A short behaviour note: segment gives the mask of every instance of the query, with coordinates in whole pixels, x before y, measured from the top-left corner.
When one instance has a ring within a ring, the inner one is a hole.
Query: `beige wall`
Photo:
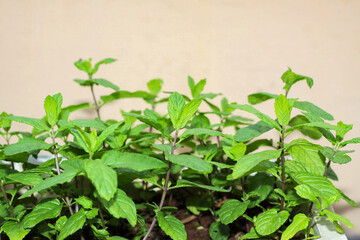
[[[64,97],[64,106],[90,100],[90,91],[77,86],[72,79],[86,76],[74,68],[73,62],[80,58],[93,58],[97,60],[107,57],[117,58],[118,62],[101,68],[98,75],[113,81],[123,89],[132,91],[146,88],[146,82],[153,78],[164,78],[166,91],[176,90],[188,93],[186,75],[191,75],[197,80],[206,77],[208,81],[206,92],[221,92],[232,101],[245,103],[247,95],[256,91],[279,92],[282,86],[280,77],[288,65],[296,72],[313,77],[315,82],[313,89],[309,90],[304,83],[294,88],[289,95],[313,102],[332,113],[336,119],[355,124],[351,137],[360,136],[360,84],[359,80],[360,56],[360,1],[325,1],[282,0],[262,1],[222,0],[212,1],[200,0],[162,1],[158,0],[146,1],[104,0],[100,1],[81,0],[26,1],[0,0],[0,110],[22,116],[39,117],[44,114],[42,104],[46,95],[61,92]],[[357,153],[352,154],[353,161],[346,166],[336,166],[341,183],[334,183],[359,202],[360,146],[353,146]],[[353,221],[356,228],[347,232],[360,234],[360,210],[349,209],[343,202],[336,205],[338,211]],[[119,109],[122,105],[127,109],[142,105],[142,100],[117,102],[103,112],[105,117],[120,118]],[[271,114],[271,104],[265,104],[259,108]],[[111,92],[98,89],[97,96]]]

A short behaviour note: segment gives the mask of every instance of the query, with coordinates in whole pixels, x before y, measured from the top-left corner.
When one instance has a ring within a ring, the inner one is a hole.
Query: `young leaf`
[[[80,59],[76,62],[74,62],[74,64],[79,70],[84,71],[90,75],[91,75],[92,69],[91,59],[92,61],[91,57],[89,60],[84,60]]]
[[[20,223],[15,222],[11,221],[7,221],[2,225],[2,229],[7,235],[10,239],[11,240],[22,240],[30,231],[30,229],[24,229],[23,225]]]
[[[57,238],[57,240],[63,240],[69,236],[73,234],[80,229],[81,229],[86,221],[86,215],[84,209],[80,209],[79,212],[76,213],[70,217],[62,227],[59,234]]]
[[[246,142],[251,140],[255,138],[272,129],[273,129],[273,127],[263,121],[260,121],[255,124],[242,128],[236,131],[235,138],[236,141],[241,142]]]
[[[250,105],[247,104],[243,105],[237,104],[233,104],[235,105],[230,105],[234,108],[242,110],[253,114],[259,118],[261,120],[270,126],[278,130],[279,131],[281,131],[281,129],[278,123],[267,115],[263,113],[262,113]]]
[[[40,131],[46,131],[50,130],[50,129],[43,120],[34,118],[23,117],[19,116],[9,116],[3,119],[8,119],[14,121],[26,124],[31,126],[35,128]]]
[[[159,169],[168,167],[168,164],[167,164],[160,160],[159,159],[142,154],[136,153],[122,153],[118,151],[108,151],[103,155],[101,159],[105,164],[114,168],[127,168],[132,169],[139,172],[144,171],[155,169]]]
[[[99,78],[95,78],[97,79],[91,79],[91,81],[97,85],[100,85],[107,88],[110,88],[116,91],[119,91],[119,87],[111,82],[105,79]]]
[[[44,106],[46,114],[47,120],[51,127],[55,126],[58,120],[59,115],[60,113],[58,108],[58,104],[54,98],[52,96],[48,95],[45,100],[44,102]]]
[[[26,215],[22,221],[24,228],[32,228],[38,224],[39,223],[47,219],[50,219],[58,217],[62,209],[63,204],[57,199],[51,199],[47,198],[49,199],[45,199],[35,206],[35,207],[30,213]]]
[[[246,150],[246,145],[244,143],[240,142],[241,143],[237,143],[230,147],[226,146],[223,146],[223,149],[226,155],[230,158],[236,161],[237,161],[245,154]]]
[[[313,79],[309,77],[297,74],[293,72],[292,71],[289,67],[288,69],[281,77],[281,78],[285,84],[284,88],[288,93],[293,84],[294,84],[299,81],[304,80],[306,80],[308,85],[310,89],[311,88],[313,84]]]
[[[119,99],[128,98],[134,98],[151,99],[155,96],[145,91],[137,91],[133,92],[125,91],[116,91],[109,95],[101,96],[100,97],[103,103],[101,104],[105,104]]]
[[[11,126],[11,120],[3,118],[6,117],[10,116],[6,113],[6,112],[2,112],[0,115],[0,127],[4,127],[3,128],[7,133],[10,130]]]
[[[305,101],[297,101],[294,103],[294,107],[312,114],[321,118],[325,120],[329,120],[330,121],[334,120],[333,116],[327,112],[315,105],[309,102]]]
[[[193,98],[197,98],[199,97],[201,92],[203,91],[204,87],[206,84],[206,79],[203,79],[199,81],[195,86],[191,88],[191,93]]]
[[[337,126],[341,129],[336,130],[336,140],[337,142],[341,142],[343,139],[346,133],[350,131],[352,129],[353,125],[351,124],[345,124],[341,121],[337,123]]]
[[[263,236],[269,235],[270,234],[274,232],[282,226],[288,218],[290,214],[285,210],[282,211],[278,213],[277,210],[272,208],[258,215],[255,221],[255,228],[257,233]]]
[[[227,240],[230,235],[230,227],[219,222],[213,222],[210,227],[209,230],[209,234],[211,239],[214,240]]]
[[[246,155],[239,159],[235,166],[234,165],[233,173],[226,178],[229,180],[233,180],[241,177],[247,172],[263,161],[271,159],[275,159],[279,157],[282,151],[281,149],[279,150],[267,150],[260,152],[252,154]]]
[[[135,227],[137,220],[136,209],[135,204],[131,198],[127,196],[125,192],[121,189],[117,189],[116,193],[108,202],[104,199],[100,198],[101,202],[111,215],[118,219],[119,218],[125,218],[127,219],[131,226]]]
[[[116,61],[116,59],[111,58],[108,58],[104,59],[98,62],[94,65],[94,67],[91,72],[91,75],[95,74],[98,70],[99,66],[102,64],[108,64],[112,63]]]
[[[109,136],[114,133],[114,132],[122,123],[123,122],[118,122],[111,125],[104,130],[97,139],[96,144],[94,148],[95,150],[98,149],[108,136]]]
[[[178,92],[174,92],[170,95],[168,105],[168,110],[169,116],[173,125],[176,130],[177,128],[179,119],[184,107],[186,106],[185,101],[182,95],[181,96]]]
[[[157,96],[161,90],[163,83],[164,83],[162,79],[154,79],[152,80],[147,83],[147,86],[151,94],[154,94],[152,95]]]
[[[21,196],[18,198],[21,199],[27,197],[36,192],[38,192],[56,185],[59,184],[61,184],[70,180],[77,175],[78,171],[68,171],[66,172],[56,176],[45,179],[45,180],[38,184],[33,188],[27,191]]]
[[[30,152],[38,150],[46,150],[52,147],[55,144],[49,144],[45,142],[42,140],[30,138],[25,138],[27,139],[20,139],[17,143],[9,145],[5,147],[4,152],[7,155],[13,155],[25,152]]]
[[[190,168],[196,171],[204,173],[208,173],[212,171],[212,165],[208,162],[196,156],[192,155],[184,155],[186,154],[178,155],[172,155],[168,153],[165,153],[165,156],[173,163]]]
[[[256,93],[249,95],[248,96],[248,101],[251,105],[255,105],[266,101],[270,99],[273,99],[278,97],[278,95],[262,92],[258,92],[260,93]]]
[[[81,196],[77,198],[75,198],[75,202],[76,202],[86,209],[92,209],[92,206],[93,204],[91,199],[85,196]]]
[[[177,121],[176,127],[174,128],[178,130],[183,128],[193,116],[198,109],[202,101],[202,99],[200,98],[198,99],[194,99],[184,106],[181,112],[180,116]]]
[[[315,174],[321,176],[324,174],[325,168],[325,164],[319,152],[323,148],[319,145],[318,145],[311,143],[304,139],[299,138],[294,140],[287,146],[287,150],[291,156],[293,160],[297,161],[298,162],[305,168],[307,172]]]
[[[289,101],[285,96],[281,94],[281,95],[276,98],[275,103],[275,111],[279,124],[284,127],[287,126],[290,120],[291,110],[292,110],[292,106]]]
[[[343,147],[347,145],[348,144],[360,143],[360,137],[356,137],[358,138],[354,138],[350,140],[345,141],[341,143],[340,142],[340,147]]]
[[[168,235],[174,240],[185,240],[187,239],[187,235],[186,233],[184,224],[179,220],[175,217],[171,215],[168,215],[164,217],[164,214],[160,211],[158,212],[157,213],[157,219],[159,223],[160,228]]]
[[[349,228],[353,228],[354,226],[350,221],[350,220],[342,216],[330,211],[326,209],[321,212],[326,215],[328,217],[330,221],[335,222],[339,221],[346,225]]]
[[[100,196],[102,198],[108,201],[113,197],[116,192],[117,188],[117,175],[115,171],[111,168],[105,165],[103,161],[99,159],[95,159],[97,160],[89,160],[85,162],[85,169],[87,176],[94,185]]]
[[[217,215],[218,213],[221,223],[222,223],[226,225],[231,223],[234,221],[243,214],[246,210],[248,205],[249,205],[250,201],[241,202],[235,199],[231,199],[227,201],[222,205],[220,210],[218,210]]]
[[[294,218],[292,222],[285,230],[282,234],[281,239],[282,240],[287,240],[292,239],[293,236],[298,232],[304,229],[306,229],[309,223],[309,218],[305,215],[301,213],[298,213]]]

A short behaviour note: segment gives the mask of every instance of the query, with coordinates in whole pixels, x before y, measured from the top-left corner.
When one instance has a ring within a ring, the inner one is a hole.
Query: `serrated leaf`
[[[178,130],[183,128],[193,116],[198,109],[203,99],[199,98],[198,99],[194,99],[192,100],[184,106],[174,128]]]
[[[142,154],[136,153],[122,153],[118,151],[110,151],[105,153],[102,157],[102,159],[105,164],[110,166],[114,168],[127,168],[132,169],[136,171],[143,171],[155,169],[167,168],[168,166],[169,165],[160,160],[159,159]]]
[[[49,144],[44,141],[39,139],[27,138],[25,139],[20,139],[17,143],[9,145],[5,147],[4,152],[7,155],[13,155],[25,152],[30,152],[38,150],[46,150],[52,147],[55,144]]]
[[[278,130],[279,131],[281,131],[281,129],[278,123],[266,114],[262,113],[250,105],[247,104],[243,105],[237,104],[233,104],[232,107],[238,109],[254,114],[256,116],[261,120],[270,126]]]
[[[84,209],[80,209],[79,212],[76,213],[70,217],[62,227],[59,234],[57,238],[57,240],[63,240],[69,236],[73,234],[83,227],[84,224],[86,220],[86,217]]]
[[[203,135],[210,136],[224,136],[224,134],[218,131],[209,129],[201,128],[193,128],[191,129],[187,129],[180,137],[180,141],[181,141],[190,136],[199,136]]]
[[[24,185],[28,185],[33,186],[38,184],[42,182],[43,180],[43,179],[39,174],[31,173],[21,172],[19,173],[15,173],[7,176],[5,177],[13,181],[18,182]]]
[[[115,123],[106,128],[97,138],[95,147],[92,149],[94,150],[98,149],[108,136],[109,136],[114,133],[114,132],[122,123],[123,122],[119,122]]]
[[[237,143],[230,147],[231,146],[223,146],[223,149],[226,155],[230,158],[236,161],[237,161],[245,154],[246,150],[246,145],[244,143],[240,142],[241,143]]]
[[[290,120],[291,110],[292,110],[292,106],[289,102],[289,101],[285,96],[281,94],[275,100],[275,105],[274,103],[275,109],[275,111],[277,118],[278,121],[281,126],[287,126]]]
[[[103,161],[99,159],[95,159],[97,160],[89,160],[85,162],[85,169],[87,176],[93,184],[98,192],[101,198],[102,198],[108,201],[113,197],[116,192],[117,188],[117,175],[115,171],[111,168],[106,165],[105,165]]]
[[[57,102],[52,96],[48,95],[45,100],[44,103],[44,108],[46,113],[46,117],[48,122],[52,127],[56,125],[60,113],[58,108],[58,104]]]
[[[358,138],[354,138],[350,140],[344,141],[341,143],[340,142],[340,147],[343,147],[347,145],[347,144],[351,144],[360,143],[360,137],[356,137]]]
[[[50,219],[58,217],[61,212],[63,204],[57,199],[44,199],[42,202],[38,203],[32,211],[23,218],[22,223],[25,229],[26,228],[32,228],[38,224],[39,223],[47,219]]]
[[[111,215],[118,219],[119,218],[123,218],[127,219],[131,226],[135,227],[137,220],[136,209],[135,204],[131,198],[127,196],[125,192],[121,189],[117,189],[116,193],[108,202],[104,199],[100,198],[101,202]]]
[[[267,150],[265,151],[264,151],[247,155],[246,155],[239,159],[235,166],[234,165],[233,173],[226,178],[229,180],[233,180],[241,177],[247,172],[263,161],[271,159],[275,159],[279,157],[282,151],[283,150]]]
[[[182,95],[181,96],[178,92],[174,92],[170,95],[168,105],[168,110],[169,116],[173,125],[176,130],[177,128],[178,122],[180,118],[182,111],[186,104],[184,99]]]
[[[333,116],[327,112],[315,105],[309,102],[305,101],[297,101],[294,103],[294,107],[307,112],[315,115],[316,116],[320,117],[323,119],[331,121],[334,120]]]
[[[246,210],[248,205],[249,205],[250,201],[241,202],[238,200],[234,199],[230,199],[223,204],[220,209],[217,213],[219,216],[221,223],[226,224],[226,225],[231,223],[241,216]]]
[[[299,184],[303,184],[308,185],[313,193],[314,193],[316,197],[318,197],[322,199],[321,205],[321,209],[325,209],[326,208],[332,204],[340,200],[341,196],[339,192],[333,184],[325,177],[320,176],[309,173],[302,172],[298,172],[296,173],[292,173],[290,174],[293,179]]]
[[[320,145],[313,144],[308,141],[304,139],[299,138],[294,140],[287,145],[287,150],[291,156],[293,160],[297,161],[298,162],[305,168],[307,172],[315,174],[321,176],[324,174],[325,169],[325,165],[324,161],[319,153],[319,151],[323,149]]]
[[[77,198],[75,198],[75,202],[76,202],[86,209],[91,209],[92,207],[92,200],[89,198],[85,196],[81,196]]]
[[[36,192],[38,192],[56,185],[64,183],[70,180],[77,175],[78,171],[68,171],[59,175],[45,179],[45,180],[38,184],[33,188],[27,191],[21,196],[18,198],[21,199],[27,197]]]
[[[263,236],[269,235],[270,234],[274,232],[282,226],[288,218],[290,214],[286,211],[285,210],[281,211],[278,213],[276,209],[270,209],[258,215],[255,221],[255,228],[257,233]]]
[[[179,179],[176,185],[169,188],[170,189],[180,188],[187,187],[195,187],[209,190],[213,191],[224,192],[230,192],[230,190],[219,187],[212,186],[199,183],[191,181],[189,181],[185,179]]]
[[[208,173],[212,171],[212,165],[208,162],[196,156],[192,155],[184,155],[186,154],[178,155],[172,155],[168,153],[165,152],[165,156],[173,163],[183,166],[187,167],[196,171],[204,173]]]
[[[251,140],[255,138],[272,129],[273,129],[273,127],[263,121],[260,121],[255,124],[242,128],[236,131],[235,136],[235,140],[239,142],[246,142]]]
[[[193,98],[198,98],[200,94],[203,90],[205,85],[206,85],[206,79],[204,79],[200,80],[192,89],[191,87],[191,93]]]
[[[174,240],[185,240],[187,239],[187,235],[185,229],[185,227],[183,223],[175,217],[171,215],[168,215],[164,217],[163,213],[159,211],[158,213],[157,211],[157,219],[159,223],[160,228],[168,235]]]
[[[227,240],[230,235],[230,227],[219,222],[214,222],[210,225],[209,232],[210,238],[213,240]]]
[[[307,199],[313,202],[318,209],[322,208],[321,207],[320,203],[314,192],[311,189],[311,187],[305,184],[301,184],[295,187],[295,189],[297,194],[301,197],[305,199]]]
[[[270,99],[273,99],[278,97],[278,95],[262,92],[258,92],[260,93],[256,93],[249,95],[248,96],[248,102],[253,105],[261,103],[266,101]]]
[[[302,230],[306,229],[309,223],[309,218],[304,214],[300,213],[294,216],[292,223],[285,229],[286,230],[282,233],[281,240],[288,240],[292,238],[296,233]]]
[[[46,131],[50,130],[50,129],[43,120],[34,118],[23,117],[19,116],[9,116],[4,119],[8,119],[17,122],[23,123],[31,126],[37,129],[38,130],[42,131]]]
[[[164,83],[162,79],[154,79],[150,81],[147,84],[148,90],[149,88],[150,93],[156,96],[158,95],[161,90],[163,83]]]
[[[23,225],[20,223],[15,222],[11,221],[7,221],[2,225],[2,229],[7,235],[10,239],[11,240],[22,240],[30,231],[30,229],[24,229]]]

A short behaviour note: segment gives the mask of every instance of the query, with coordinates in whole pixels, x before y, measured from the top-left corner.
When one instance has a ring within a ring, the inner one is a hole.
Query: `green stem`
[[[160,212],[163,206],[168,189],[169,179],[170,179],[171,167],[172,164],[169,160],[168,164],[169,164],[166,174],[165,182],[164,187],[159,206],[159,210]],[[146,240],[149,236],[157,221],[156,215],[155,215],[151,224],[143,240]],[[176,143],[178,132],[176,130],[173,143],[171,151],[171,155],[174,155],[175,147],[176,147]]]
[[[98,117],[100,120],[100,108],[98,104],[95,96],[93,84],[90,85],[92,86],[90,86],[93,99],[95,104],[95,109]]]
[[[11,205],[8,198],[5,190],[3,184],[2,180],[0,179],[1,190],[4,196],[5,200],[9,207],[9,210],[13,218],[16,218],[16,215],[15,215]]]
[[[284,193],[285,195],[285,184],[286,180],[285,173],[285,155],[284,146],[285,134],[285,130],[283,126],[281,133],[280,144],[280,146],[282,150],[280,158],[281,162],[281,184],[282,190]],[[282,195],[281,198],[280,210],[281,212],[284,208],[284,198]]]

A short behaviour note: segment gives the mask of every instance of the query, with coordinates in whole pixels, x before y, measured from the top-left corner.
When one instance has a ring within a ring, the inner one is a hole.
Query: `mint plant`
[[[289,97],[291,89],[295,83],[305,80],[310,88],[314,81],[309,77],[297,74],[290,69],[283,74],[284,94],[258,93],[249,95],[249,104],[238,104],[223,97],[217,105],[221,93],[205,93],[206,78],[197,82],[188,76],[189,96],[180,93],[163,91],[164,80],[154,79],[146,84],[147,89],[131,92],[124,90],[108,80],[94,77],[102,65],[116,62],[111,58],[106,58],[92,65],[92,59],[75,61],[75,67],[87,74],[87,79],[74,79],[81,86],[90,87],[92,102],[63,107],[63,99],[60,93],[47,96],[44,101],[44,117],[34,118],[13,115],[3,112],[0,116],[0,133],[4,139],[0,149],[1,162],[0,167],[0,214],[1,238],[13,240],[30,239],[145,239],[217,239],[295,239],[314,238],[313,221],[317,213],[333,222],[339,232],[343,232],[340,221],[348,227],[354,227],[349,220],[327,209],[332,204],[344,198],[353,208],[359,206],[331,183],[338,179],[332,168],[333,164],[344,164],[351,161],[346,145],[360,143],[360,138],[346,140],[346,135],[353,126],[340,121],[333,125],[333,116],[312,103]],[[102,119],[100,110],[110,103],[125,98],[142,98],[148,106],[144,109],[136,109],[126,112],[120,109],[122,119]],[[97,119],[72,119],[72,112],[92,108],[96,111]],[[274,100],[274,118],[262,113],[252,105]],[[32,126],[32,132],[11,132],[12,121]],[[108,95],[96,98],[95,86],[110,88],[114,91]],[[290,142],[287,137],[296,130],[305,135]],[[275,139],[261,138],[267,131],[274,131],[279,136]],[[326,146],[320,146],[312,141],[324,137],[330,143]],[[238,115],[239,110],[253,114],[257,121]],[[158,104],[167,104],[167,112],[163,113],[157,111]],[[43,155],[51,156],[46,162],[39,161]]]

